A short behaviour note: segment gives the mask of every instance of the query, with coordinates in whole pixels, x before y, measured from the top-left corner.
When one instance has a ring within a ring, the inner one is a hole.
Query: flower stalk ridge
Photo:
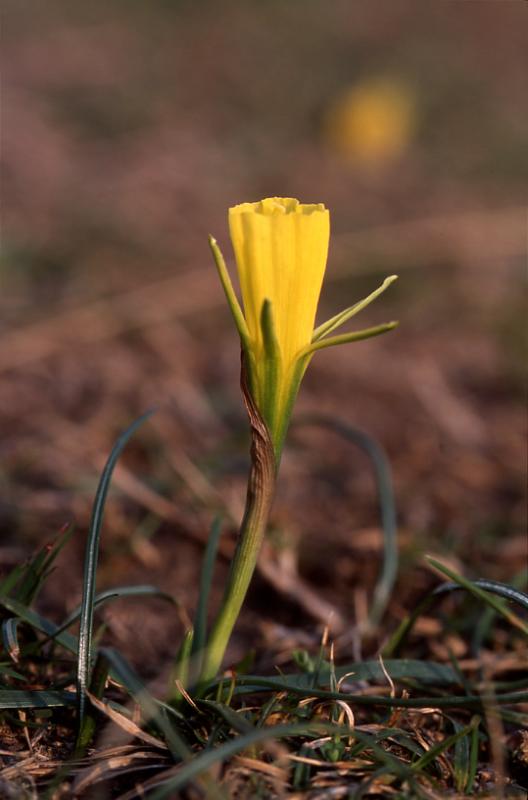
[[[240,337],[243,355],[241,383],[252,432],[251,465],[249,476],[245,511],[223,599],[205,648],[198,685],[202,686],[214,678],[220,668],[227,644],[249,586],[269,518],[284,440],[295,400],[303,375],[312,356],[319,349],[382,334],[396,327],[395,322],[335,336],[333,332],[368,305],[395,280],[397,276],[390,276],[374,292],[314,329],[315,318],[326,266],[330,231],[329,211],[321,204],[302,204],[296,199],[275,197],[252,203],[244,203],[229,209],[229,225],[241,289],[243,309],[239,302],[218,244],[210,236],[210,244],[221,281]]]

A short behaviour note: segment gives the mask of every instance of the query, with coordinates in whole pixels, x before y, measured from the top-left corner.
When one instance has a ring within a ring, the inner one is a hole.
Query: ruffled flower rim
[[[285,215],[310,215],[316,213],[329,213],[324,204],[320,203],[312,204],[302,203],[298,200],[294,198],[276,197],[271,197],[255,202],[246,202],[230,208],[229,215],[246,214],[255,214],[264,216]]]

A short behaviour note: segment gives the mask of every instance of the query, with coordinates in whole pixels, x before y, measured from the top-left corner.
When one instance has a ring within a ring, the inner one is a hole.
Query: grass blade
[[[528,595],[512,587],[502,583],[483,579],[472,581],[465,578],[435,559],[427,557],[427,562],[442,574],[450,578],[453,583],[444,584],[436,589],[434,595],[463,588],[485,603],[504,618],[511,624],[519,629],[528,637],[528,625],[510,610],[492,595],[497,595],[508,600],[515,602],[528,610]]]
[[[471,652],[475,654],[480,651],[486,638],[490,636],[493,625],[497,614],[492,607],[487,607],[478,620],[471,637]],[[519,601],[519,596],[525,596],[526,589],[528,585],[528,570],[525,570],[520,573],[512,577],[511,584],[507,587],[511,592],[511,589],[518,590],[516,600]],[[485,586],[480,587],[485,589]]]
[[[418,773],[435,760],[440,755],[447,750],[454,744],[467,735],[472,733],[474,729],[478,729],[481,720],[479,716],[474,716],[469,724],[429,749],[423,756],[413,763],[411,767],[414,772]]]
[[[191,653],[198,660],[192,665],[198,675],[201,669],[200,659],[206,644],[207,634],[207,609],[213,574],[222,527],[221,519],[217,517],[213,522],[207,543],[201,572],[198,602],[194,620]]]
[[[409,683],[439,687],[456,686],[460,684],[457,672],[449,665],[411,659],[388,659],[384,661],[384,668],[394,681],[405,681]],[[348,684],[367,681],[386,684],[386,674],[378,660],[371,660],[362,662],[345,664],[334,668],[334,677],[338,681],[345,676],[350,676],[347,680]],[[330,664],[326,661],[318,670],[297,674],[290,674],[275,678],[270,676],[270,680],[276,680],[281,681],[281,686],[299,689],[308,693],[312,688],[323,688],[329,686],[332,673]],[[247,680],[248,676],[239,674],[236,681]]]
[[[377,441],[364,432],[326,415],[315,414],[301,417],[296,423],[322,426],[332,430],[363,450],[371,461],[374,471],[379,502],[383,537],[383,561],[381,571],[375,587],[371,610],[369,616],[369,624],[374,627],[381,619],[389,601],[397,575],[398,567],[398,556],[396,512],[390,465],[387,456]]]
[[[189,675],[191,664],[191,655],[194,632],[192,627],[185,632],[180,646],[176,656],[171,674],[169,686],[169,698],[177,705],[182,699],[182,694],[179,687],[180,684],[184,689],[189,686]]]
[[[38,594],[41,585],[45,577],[45,565],[48,559],[49,553],[49,549],[48,545],[43,545],[23,568],[20,579],[16,586],[16,599],[25,604],[30,605]]]
[[[488,695],[481,694],[467,695],[443,695],[419,697],[392,697],[384,695],[376,695],[342,692],[336,692],[299,685],[295,682],[287,680],[288,675],[280,678],[253,676],[237,676],[237,683],[234,693],[238,695],[249,694],[255,694],[260,691],[284,691],[300,697],[314,697],[326,700],[339,700],[364,706],[376,706],[390,708],[468,708],[480,711],[485,704],[490,699]],[[528,701],[528,691],[517,691],[494,695],[492,699],[497,706],[522,704]],[[218,681],[209,686],[209,692],[214,692],[218,685]]]
[[[45,634],[58,643],[67,650],[75,654],[78,652],[78,641],[76,637],[66,632],[62,632],[59,627],[23,604],[11,598],[0,596],[0,605],[17,615],[22,620],[35,629]]]
[[[87,695],[92,706],[94,705],[94,696],[98,700],[102,699],[109,671],[109,663],[103,654],[99,653],[98,654],[91,676],[90,686]],[[75,750],[75,757],[80,758],[84,757],[87,749],[91,742],[96,730],[97,722],[93,709],[87,706],[82,727],[81,727],[77,738]]]
[[[178,601],[171,595],[161,590],[157,587],[149,585],[138,585],[136,586],[125,586],[108,589],[96,594],[93,602],[94,608],[111,601],[131,597],[139,597],[143,596],[158,597],[166,600],[174,604],[178,605]],[[58,632],[65,630],[78,620],[81,614],[82,607],[78,606],[75,610],[71,612],[58,628]]]
[[[28,562],[15,568],[0,585],[0,592],[5,595],[13,593],[15,599],[24,604],[29,605],[34,601],[51,569],[54,561],[65,545],[70,539],[74,529],[71,525],[66,525],[55,541],[51,544],[44,545],[30,558]]]
[[[255,730],[255,726],[244,717],[242,713],[237,712],[225,704],[208,700],[197,700],[198,706],[210,709],[227,723],[234,732],[245,734],[249,732]]]
[[[16,617],[11,617],[3,622],[2,627],[2,635],[4,646],[4,648],[9,655],[13,662],[18,663],[20,652],[20,646],[18,640],[17,630],[20,619]]]
[[[25,566],[24,564],[18,564],[6,575],[0,583],[0,595],[8,595],[20,579],[23,573]]]
[[[132,423],[116,441],[101,475],[94,502],[86,549],[83,582],[83,590],[80,619],[77,678],[78,704],[78,721],[79,735],[83,725],[86,702],[86,692],[89,686],[92,657],[92,633],[97,565],[100,536],[105,504],[112,474],[118,459],[129,440],[136,431],[151,415],[154,411],[148,411]]]
[[[336,726],[330,723],[305,723],[256,728],[252,731],[232,739],[213,749],[204,750],[181,768],[176,775],[169,778],[150,795],[150,800],[163,800],[176,797],[176,792],[218,763],[254,745],[267,740],[285,738],[301,735],[306,735],[307,732],[320,734],[340,732],[346,735],[350,735],[350,729]]]
[[[50,548],[49,553],[43,564],[43,571],[47,573],[51,568],[54,562],[67,543],[68,543],[75,530],[72,524],[68,524],[63,527],[55,541]]]
[[[27,678],[25,676],[5,664],[7,663],[0,663],[0,678],[12,678],[16,680],[27,682]]]
[[[12,709],[35,708],[41,709],[46,708],[71,706],[75,704],[76,698],[74,693],[64,691],[46,690],[33,691],[17,690],[0,690],[0,709],[5,710]]]
[[[468,782],[471,768],[471,744],[474,731],[478,730],[478,726],[474,726],[469,733],[467,730],[455,744],[453,760],[453,770],[456,790],[459,792],[464,792]],[[456,734],[463,730],[464,726],[455,720],[451,719]]]
[[[466,793],[472,793],[476,777],[478,765],[479,739],[479,730],[477,725],[475,725],[472,730],[471,735],[470,749],[467,781],[465,787],[463,787]]]
[[[452,582],[443,583],[427,594],[410,615],[403,620],[383,650],[383,656],[391,657],[395,655],[407,638],[418,618],[428,610],[436,598],[445,594],[461,589],[465,589],[478,598],[486,603],[489,609],[501,615],[517,628],[528,634],[528,626],[516,615],[507,608],[502,602],[495,599],[491,594],[496,594],[502,598],[514,601],[526,609],[528,601],[528,596],[513,587],[493,581],[481,580],[470,581],[458,575],[433,559],[427,558],[429,563],[444,574],[452,578]]]
[[[187,745],[183,739],[169,722],[164,709],[150,694],[137,674],[120,653],[110,648],[101,648],[102,652],[112,667],[112,672],[124,686],[141,709],[144,717],[153,723],[163,735],[173,757],[177,761],[189,757],[190,751]]]
[[[464,588],[470,591],[475,588],[490,592],[505,599],[516,603],[528,611],[528,595],[525,593],[511,586],[495,581],[484,579],[478,579],[471,581],[459,580],[460,576],[457,576],[457,582],[445,583],[433,590],[435,595]],[[451,573],[441,564],[441,570],[446,574],[450,574],[454,575],[457,573]],[[428,559],[436,568],[440,569],[438,562]],[[499,613],[504,608],[492,606]],[[479,593],[473,592],[479,598],[484,599],[483,595]]]

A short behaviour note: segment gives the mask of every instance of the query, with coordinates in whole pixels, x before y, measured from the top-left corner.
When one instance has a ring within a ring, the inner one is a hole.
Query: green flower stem
[[[238,541],[222,603],[208,640],[198,686],[202,686],[215,678],[220,668],[230,636],[239,614],[254,572],[258,556],[265,532],[273,500],[276,480],[276,463],[274,449],[268,429],[256,407],[247,386],[244,366],[242,372],[242,387],[252,430],[251,465],[248,484],[245,513],[241,524]]]
[[[280,351],[275,332],[271,302],[264,301],[261,319],[264,344],[264,391],[259,398],[260,412],[255,401],[253,392],[258,383],[255,379],[255,366],[249,349],[241,334],[243,354],[241,383],[252,432],[251,461],[245,511],[223,599],[205,648],[198,686],[203,687],[215,678],[220,668],[233,629],[241,609],[254,572],[270,514],[283,445],[297,393],[305,370],[315,350],[350,341],[354,341],[378,335],[392,329],[396,322],[313,342],[301,352],[289,375],[280,375]],[[226,280],[224,284],[228,297],[231,292]],[[220,274],[223,263],[217,253]],[[232,300],[232,309],[236,309],[236,302]],[[333,330],[333,321],[328,330]]]

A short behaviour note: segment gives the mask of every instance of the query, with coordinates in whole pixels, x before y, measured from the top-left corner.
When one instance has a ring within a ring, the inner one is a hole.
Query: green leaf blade
[[[129,440],[136,431],[152,414],[154,410],[150,410],[133,422],[121,435],[115,443],[101,475],[94,502],[86,547],[83,583],[83,590],[80,617],[79,639],[77,673],[78,708],[79,716],[78,723],[80,732],[82,728],[86,701],[86,692],[89,687],[92,658],[92,633],[96,580],[96,574],[101,530],[106,500],[112,475],[118,459]]]

